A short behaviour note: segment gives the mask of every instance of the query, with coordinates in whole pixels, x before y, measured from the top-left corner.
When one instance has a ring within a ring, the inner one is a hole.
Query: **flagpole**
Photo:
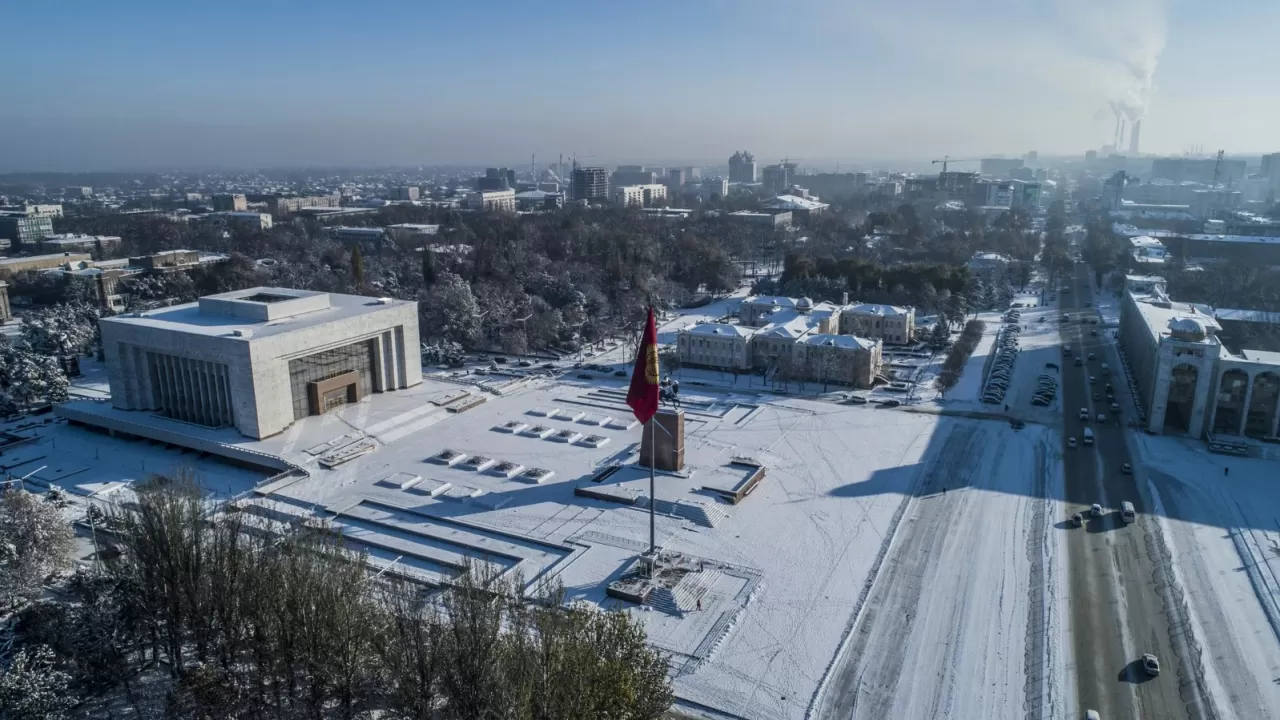
[[[656,413],[650,420],[649,432],[650,436],[650,497],[649,508],[650,542],[649,551],[655,562],[656,560],[655,522],[655,507],[656,501],[655,478],[656,452],[656,438],[655,434],[656,418]]]

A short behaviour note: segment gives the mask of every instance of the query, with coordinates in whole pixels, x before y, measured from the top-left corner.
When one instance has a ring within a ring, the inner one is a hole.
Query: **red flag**
[[[647,423],[657,411],[659,406],[659,368],[656,327],[653,310],[650,305],[645,329],[637,353],[626,402],[633,410],[635,417],[642,423]]]

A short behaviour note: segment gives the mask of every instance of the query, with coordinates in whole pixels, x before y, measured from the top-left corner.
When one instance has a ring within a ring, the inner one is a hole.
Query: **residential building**
[[[865,190],[865,174],[853,173],[818,173],[800,176],[796,180],[802,180],[808,188],[821,197],[844,199],[848,199],[860,194]]]
[[[778,164],[765,166],[762,171],[762,190],[766,195],[775,196],[783,194],[793,183],[795,164],[788,163],[786,164]]]
[[[948,171],[939,173],[938,178],[937,190],[946,200],[961,200],[966,201],[974,196],[975,186],[979,179],[979,174],[971,172]]]
[[[52,217],[45,215],[30,214],[19,212],[0,212],[0,238],[8,239],[15,248],[33,244],[42,239],[53,235]]]
[[[1276,153],[1265,154],[1261,156],[1260,174],[1262,177],[1274,180],[1280,179],[1280,152]]]
[[[472,192],[467,197],[467,204],[470,209],[491,212],[516,212],[516,193],[512,188],[503,190],[483,191]]]
[[[63,217],[63,206],[60,204],[39,204],[23,203],[25,204],[0,207],[0,212],[11,214],[16,214],[39,217],[56,218]]]
[[[1024,166],[1024,160],[1020,158],[985,158],[980,161],[980,171],[983,176],[998,179],[1009,179],[1011,171]]]
[[[625,207],[645,207],[667,198],[667,187],[659,184],[642,185],[615,187],[614,192],[614,202]]]
[[[392,188],[391,194],[393,199],[399,201],[417,201],[420,197],[420,188],[416,186],[400,186]]]
[[[729,180],[722,176],[717,176],[702,179],[700,187],[703,200],[710,201],[723,198],[728,195],[729,184]]]
[[[267,206],[271,213],[278,216],[294,213],[304,208],[341,208],[341,194],[335,193],[326,195],[312,196],[272,196],[267,199]]]
[[[288,289],[259,287],[200,298],[198,302],[102,319],[100,324],[113,406],[119,409],[156,413],[179,421],[210,427],[233,427],[250,438],[265,438],[279,433],[298,420],[355,402],[370,393],[401,389],[421,383],[417,302]]]
[[[677,355],[682,366],[698,367],[736,372],[751,369],[751,360],[749,342],[755,330],[739,325],[720,323],[700,323],[677,332]]]
[[[85,253],[60,253],[32,256],[8,258],[0,258],[0,280],[8,278],[20,272],[43,270],[61,267],[64,263],[91,260],[90,254]]]
[[[64,188],[63,193],[64,198],[71,200],[78,200],[92,197],[93,193],[92,187],[78,186],[80,187],[68,187]]]
[[[38,243],[40,251],[45,253],[68,252],[89,252],[106,250],[118,245],[121,241],[120,236],[98,236],[69,233],[70,234],[55,234],[41,239]]]
[[[516,186],[516,174],[513,169],[503,168],[487,168],[484,176],[477,178],[476,183],[476,189],[482,192],[491,191],[514,190]]]
[[[729,182],[736,183],[755,183],[757,179],[757,166],[753,155],[745,151],[737,151],[729,159]]]
[[[793,216],[790,211],[756,212],[743,210],[729,213],[727,217],[749,224],[765,226],[771,228],[782,228],[789,227],[792,223]]]
[[[516,193],[517,208],[522,211],[553,210],[563,207],[564,197],[562,193],[539,190],[531,190],[523,192]]]
[[[913,341],[915,333],[915,308],[878,304],[855,304],[841,309],[839,315],[839,333],[883,340],[887,344],[909,344]]]
[[[620,165],[612,175],[611,182],[614,188],[625,186],[647,185],[658,183],[657,173],[638,165]]]
[[[572,171],[572,199],[579,201],[596,202],[608,200],[609,176],[608,171],[601,167],[594,167],[576,166]]]
[[[247,200],[245,194],[232,194],[225,193],[221,194],[215,194],[212,199],[214,211],[235,212],[243,212],[247,211]]]
[[[681,193],[686,182],[686,170],[682,168],[670,168],[668,170],[665,183],[671,196],[677,196]]]
[[[12,318],[12,313],[8,293],[8,284],[0,280],[0,324],[7,322]]]

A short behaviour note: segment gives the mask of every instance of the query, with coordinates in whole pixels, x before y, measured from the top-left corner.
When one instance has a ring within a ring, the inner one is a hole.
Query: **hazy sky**
[[[1110,102],[1144,115],[1143,151],[1179,153],[1194,144],[1240,152],[1280,150],[1280,2],[1273,0],[812,0],[797,3],[756,0],[532,1],[481,0],[201,2],[14,0],[0,10],[0,66],[8,70],[0,113],[0,171],[341,164],[521,163],[575,152],[603,163],[724,160],[735,149],[750,149],[762,163],[787,155],[819,162],[1025,153],[1081,152],[1109,141],[1115,128]]]

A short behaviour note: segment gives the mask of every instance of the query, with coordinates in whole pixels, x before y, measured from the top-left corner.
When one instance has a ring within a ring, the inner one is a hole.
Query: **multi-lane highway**
[[[1059,307],[1070,319],[1061,324],[1060,339],[1073,353],[1062,358],[1063,453],[1068,517],[1060,527],[1067,528],[1070,634],[1080,710],[1096,709],[1103,718],[1213,718],[1202,676],[1188,660],[1186,618],[1180,614],[1162,569],[1158,523],[1148,514],[1149,502],[1139,477],[1121,471],[1131,461],[1124,435],[1124,423],[1133,418],[1134,406],[1129,397],[1118,358],[1101,325],[1083,323],[1086,317],[1097,317],[1088,265],[1076,264],[1075,273],[1059,287]],[[1149,678],[1138,664],[1143,653],[1156,653],[1163,669],[1159,677]],[[1137,523],[1123,524],[1119,511],[1123,501],[1133,502],[1138,512]],[[1123,411],[1119,417],[1110,411],[1106,383],[1111,382]],[[1076,510],[1085,514],[1085,526],[1074,529],[1066,522]],[[1100,503],[1105,510],[1102,518],[1089,518],[1089,504]],[[1092,447],[1083,443],[1084,428],[1091,428],[1095,438]],[[1109,377],[1102,374],[1103,361],[1112,368]],[[1087,409],[1089,420],[1079,419],[1081,407]],[[1071,449],[1067,438],[1075,438],[1078,446]],[[1075,366],[1075,357],[1085,357],[1083,365]]]

